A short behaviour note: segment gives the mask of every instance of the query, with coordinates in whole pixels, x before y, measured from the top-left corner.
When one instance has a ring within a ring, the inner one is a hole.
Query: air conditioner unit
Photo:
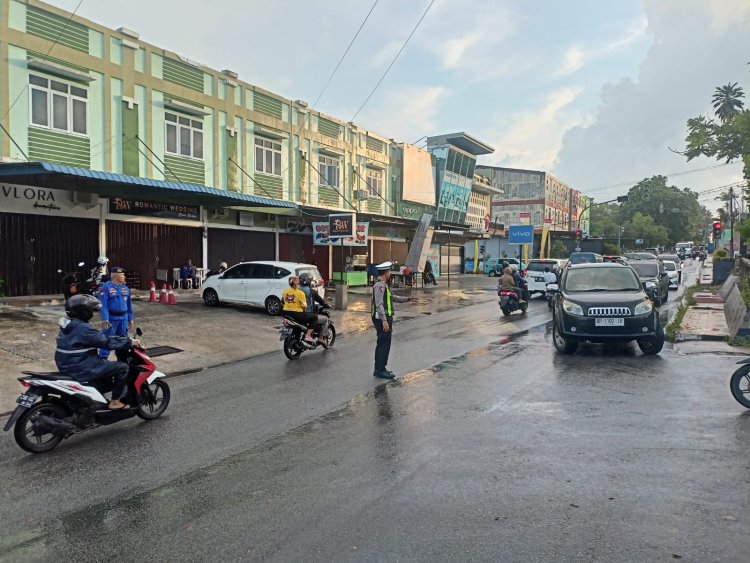
[[[214,219],[221,218],[225,218],[229,216],[229,209],[227,208],[219,208],[221,209],[216,209],[212,211],[212,213],[211,217]]]
[[[355,190],[355,198],[357,201],[361,201],[366,200],[370,198],[369,192],[367,190],[357,189],[359,190]]]
[[[78,205],[88,206],[90,207],[96,205],[97,201],[97,195],[93,193],[85,192],[71,191],[71,203]]]

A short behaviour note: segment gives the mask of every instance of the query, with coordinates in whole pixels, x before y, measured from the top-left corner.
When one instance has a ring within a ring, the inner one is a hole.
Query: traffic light
[[[714,240],[717,240],[721,238],[722,230],[722,225],[720,221],[714,221],[712,226],[713,228],[713,236]]]
[[[582,230],[579,229],[575,231],[575,236],[577,241],[580,241],[582,238]]]

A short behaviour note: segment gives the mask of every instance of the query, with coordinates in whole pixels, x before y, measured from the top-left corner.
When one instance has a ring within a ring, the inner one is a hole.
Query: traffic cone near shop
[[[162,286],[160,293],[159,303],[164,304],[168,304],[167,289],[167,285],[165,282]]]
[[[177,304],[173,289],[171,285],[169,285],[168,288],[168,302],[167,304],[171,305],[175,305]]]
[[[156,293],[156,289],[155,282],[152,280],[150,283],[150,294],[148,302],[151,303],[157,303],[158,301]]]

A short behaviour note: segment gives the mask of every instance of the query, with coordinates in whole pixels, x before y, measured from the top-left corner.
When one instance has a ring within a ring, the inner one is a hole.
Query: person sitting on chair
[[[183,265],[180,269],[180,276],[181,286],[184,290],[188,288],[188,280],[191,280],[191,287],[193,288],[197,287],[196,269],[192,262],[192,259],[188,259],[186,264]]]

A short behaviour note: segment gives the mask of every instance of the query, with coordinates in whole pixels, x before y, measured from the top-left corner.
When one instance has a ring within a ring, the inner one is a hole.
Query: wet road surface
[[[127,422],[70,439],[53,452],[42,456],[23,455],[7,433],[0,438],[0,480],[2,484],[0,560],[216,560],[330,561],[335,560],[640,561],[644,560],[745,561],[750,546],[748,492],[750,415],[731,399],[727,381],[734,368],[732,358],[680,356],[666,349],[659,357],[643,357],[635,346],[583,346],[572,358],[554,354],[549,338],[546,305],[535,300],[526,318],[499,319],[491,293],[487,304],[398,324],[391,367],[408,376],[386,385],[371,377],[372,335],[343,337],[332,352],[305,354],[298,362],[289,362],[279,353],[171,381],[174,401],[164,418],[153,423]]]

